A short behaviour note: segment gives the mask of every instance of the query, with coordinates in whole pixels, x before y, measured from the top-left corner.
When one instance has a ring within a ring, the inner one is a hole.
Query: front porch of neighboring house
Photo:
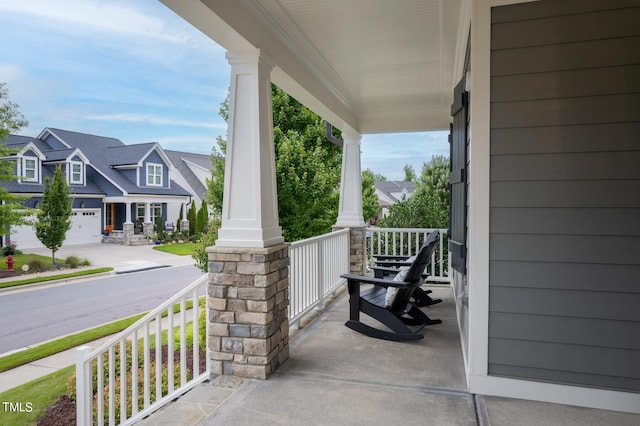
[[[186,208],[187,204],[186,200],[170,203],[163,200],[149,200],[129,201],[111,200],[104,203],[104,214],[103,221],[104,225],[102,242],[110,244],[135,245],[150,244],[159,239],[161,234],[167,232],[174,233],[179,229],[188,229],[189,223],[185,218],[178,224],[179,217],[186,218]]]

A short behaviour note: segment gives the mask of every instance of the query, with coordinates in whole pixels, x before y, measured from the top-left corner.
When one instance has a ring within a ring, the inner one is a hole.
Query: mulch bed
[[[52,405],[44,413],[37,421],[37,426],[72,426],[76,424],[76,402],[64,394]],[[206,370],[206,355],[204,351],[200,350],[199,357],[199,371],[202,372]],[[190,367],[193,363],[193,350],[188,350],[186,354],[186,365]],[[162,359],[167,361],[168,349],[168,345],[162,346]],[[180,351],[174,351],[174,363],[178,364],[180,361]],[[150,350],[150,357],[151,361],[155,361],[155,350]]]
[[[0,270],[0,279],[3,278],[13,277],[16,276],[21,275],[24,273],[22,271],[14,270],[15,271]]]

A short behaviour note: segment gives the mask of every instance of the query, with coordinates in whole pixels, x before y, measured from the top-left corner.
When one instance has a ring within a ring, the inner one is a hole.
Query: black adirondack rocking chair
[[[350,302],[350,319],[344,324],[353,330],[368,336],[387,340],[400,341],[418,340],[424,337],[419,331],[426,325],[440,324],[442,321],[438,319],[431,319],[409,300],[424,281],[423,272],[430,260],[437,241],[438,231],[434,231],[427,238],[422,248],[409,268],[402,270],[393,278],[379,278],[347,274],[341,276],[347,279]],[[366,314],[392,330],[388,331],[372,327],[360,321],[360,312]],[[372,288],[361,289],[361,284],[373,284]],[[387,293],[389,288],[397,289],[394,296]],[[413,332],[408,326],[418,326]]]
[[[415,257],[390,255],[377,255],[379,256],[374,256],[376,260],[376,265],[371,268],[374,272],[374,276],[377,278],[384,278],[388,276],[393,277],[399,272],[401,267],[410,267]],[[413,296],[413,302],[419,307],[424,307],[433,305],[442,302],[442,299],[435,299],[430,296],[431,290],[425,290],[418,286]],[[427,278],[426,273],[423,273],[423,278]]]

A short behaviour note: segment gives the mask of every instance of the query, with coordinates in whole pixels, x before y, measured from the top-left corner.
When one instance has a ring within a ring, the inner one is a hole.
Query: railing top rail
[[[136,322],[117,334],[92,351],[86,358],[90,359],[107,349],[129,335],[132,332],[148,321],[155,319],[156,316],[175,304],[179,300],[190,293],[208,280],[208,274],[203,274],[202,276],[194,281],[179,292],[151,311],[137,321]]]
[[[424,232],[443,231],[447,230],[443,228],[386,228],[370,227],[367,231],[378,232]]]
[[[325,240],[338,235],[349,233],[349,228],[345,228],[339,230],[313,237],[301,240],[296,241],[291,243],[290,248],[293,248],[304,245],[319,241]]]

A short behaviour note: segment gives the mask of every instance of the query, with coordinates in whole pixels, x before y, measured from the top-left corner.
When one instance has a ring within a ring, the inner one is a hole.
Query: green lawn
[[[188,255],[192,255],[195,251],[197,244],[195,243],[183,243],[181,244],[170,244],[155,246],[152,248],[155,250],[182,256]]]
[[[18,402],[22,403],[22,411],[17,410],[13,411],[0,406],[0,414],[1,424],[6,425],[26,425],[35,424],[36,420],[41,416],[48,407],[56,401],[59,397],[67,392],[67,382],[73,374],[76,369],[73,365],[55,372],[51,374],[34,380],[24,385],[11,389],[0,394],[0,401],[14,402]]]
[[[51,256],[44,256],[33,254],[17,254],[13,255],[14,261],[14,269],[19,270],[21,269],[22,265],[27,264],[34,260],[40,260],[46,268],[50,268],[52,265],[52,261]],[[2,256],[0,263],[0,270],[7,270],[7,257]],[[65,261],[62,259],[56,259],[58,263],[62,263]]]

